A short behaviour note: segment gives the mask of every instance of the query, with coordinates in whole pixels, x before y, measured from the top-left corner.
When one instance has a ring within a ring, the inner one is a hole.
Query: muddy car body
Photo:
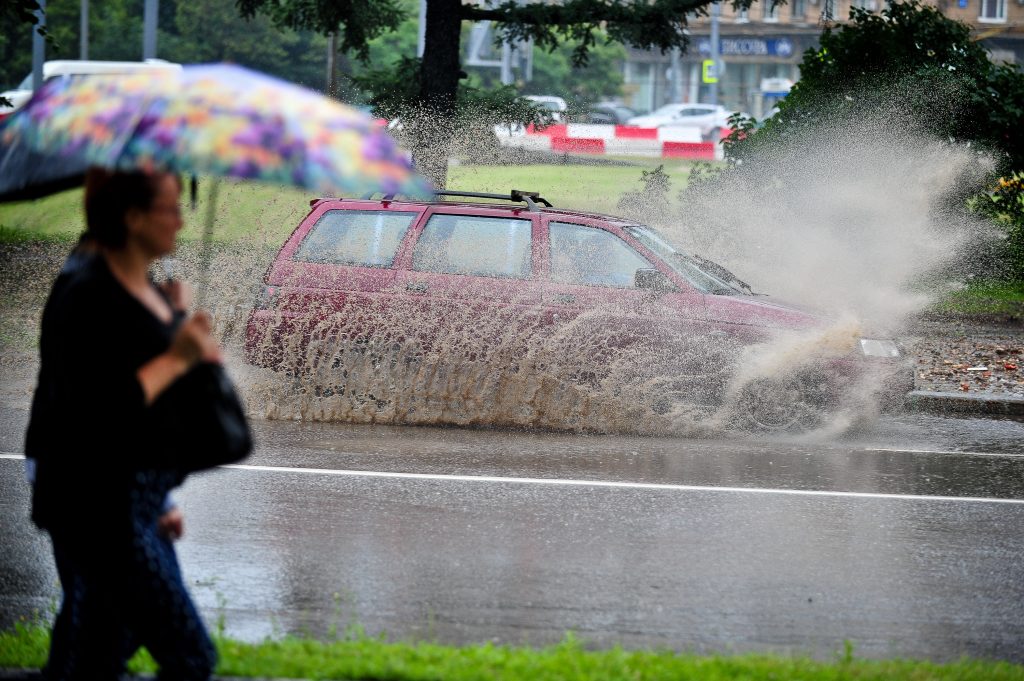
[[[902,372],[902,353],[891,339],[861,339],[856,329],[832,333],[831,341],[799,340],[823,324],[822,316],[754,294],[728,271],[710,261],[676,250],[653,230],[621,218],[552,208],[535,195],[514,191],[501,203],[434,201],[319,199],[285,243],[265,275],[260,299],[250,315],[246,332],[246,358],[250,364],[301,374],[316,373],[329,382],[346,373],[345,352],[367,352],[399,354],[407,361],[425,362],[450,350],[471,361],[488,354],[489,371],[556,371],[560,379],[585,384],[631,383],[639,395],[655,394],[720,405],[732,399],[775,401],[762,395],[745,395],[772,376],[751,376],[736,384],[737,366],[755,363],[743,353],[789,334],[803,344],[799,365],[784,368],[788,393],[812,386],[816,401],[834,402],[849,383],[877,373],[887,379]],[[759,415],[747,420],[763,428],[788,428],[807,419],[790,409],[781,414]],[[458,194],[463,199],[489,196]]]

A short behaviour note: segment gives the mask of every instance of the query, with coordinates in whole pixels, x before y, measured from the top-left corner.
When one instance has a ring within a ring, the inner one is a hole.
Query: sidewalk
[[[912,328],[913,336],[908,350],[915,359],[915,390],[908,395],[906,402],[908,409],[946,414],[1016,417],[1024,417],[1024,323],[1012,318],[931,315],[918,321]]]

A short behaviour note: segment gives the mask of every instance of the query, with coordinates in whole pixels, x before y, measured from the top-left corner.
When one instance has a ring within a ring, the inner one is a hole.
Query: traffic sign
[[[702,77],[703,83],[709,84],[718,83],[719,70],[716,66],[715,60],[707,59],[702,61]]]

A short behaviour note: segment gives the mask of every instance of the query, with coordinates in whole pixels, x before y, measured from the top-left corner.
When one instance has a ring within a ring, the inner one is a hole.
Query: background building
[[[789,0],[787,4],[772,8],[770,2],[757,1],[749,10],[737,12],[724,2],[719,23],[721,59],[726,67],[718,82],[718,101],[728,108],[749,113],[757,118],[763,117],[799,77],[799,65],[806,50],[817,46],[819,36],[828,18],[848,18],[851,5],[874,11],[883,8],[883,0]],[[649,111],[667,103],[707,101],[708,86],[702,82],[702,61],[711,57],[710,18],[695,17],[688,20],[692,43],[685,54],[662,54],[657,51],[629,49],[624,68],[624,103],[640,111]],[[993,60],[1024,64],[1024,0],[929,0],[947,16],[971,25],[975,35],[989,50]]]

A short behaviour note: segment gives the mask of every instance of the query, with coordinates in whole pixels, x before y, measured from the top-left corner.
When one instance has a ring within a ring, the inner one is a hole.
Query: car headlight
[[[861,338],[859,341],[861,351],[864,356],[871,357],[895,358],[900,356],[900,350],[894,341],[890,340],[882,340]]]

